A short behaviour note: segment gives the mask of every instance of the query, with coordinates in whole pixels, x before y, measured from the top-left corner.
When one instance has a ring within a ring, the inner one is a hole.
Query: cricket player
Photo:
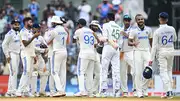
[[[104,24],[103,25],[103,39],[101,38],[100,40],[104,42],[104,45],[102,53],[102,57],[101,66],[102,64],[100,75],[100,93],[101,95],[106,97],[107,96],[107,92],[106,92],[108,88],[107,82],[108,68],[111,61],[112,66],[113,90],[113,94],[115,97],[119,97],[120,95],[120,69],[119,56],[120,56],[119,52],[119,48],[121,48],[122,40],[120,40],[122,36],[121,37],[120,33],[122,29],[116,24],[114,20],[115,20],[115,15],[112,13],[108,13],[108,18],[109,22]]]
[[[172,76],[172,70],[174,55],[173,57],[172,53],[174,50],[174,43],[177,39],[176,33],[175,29],[171,26],[167,25],[168,19],[168,13],[164,12],[162,12],[159,14],[159,18],[160,26],[154,33],[153,37],[153,41],[151,53],[151,65],[155,58],[158,60],[159,64],[160,72],[160,76],[162,80],[164,88],[164,90],[166,93],[166,95],[161,97],[165,98],[171,98],[173,97],[172,88],[173,81]]]
[[[5,36],[5,38],[2,44],[2,48],[5,55],[8,63],[10,63],[9,67],[10,75],[9,73],[8,89],[5,95],[7,97],[11,97],[15,96],[17,85],[17,75],[19,66],[20,58],[20,38],[19,34],[20,26],[20,22],[16,20],[14,20],[11,22],[12,28]]]
[[[62,25],[63,23],[58,16],[53,16],[51,21],[52,21],[54,27],[55,25],[55,27],[52,31],[48,32],[50,33],[49,40],[48,38],[47,43],[51,42],[52,40],[53,47],[53,51],[52,62],[51,71],[52,69],[51,73],[54,79],[56,88],[58,92],[53,95],[53,97],[59,97],[67,95],[65,94],[66,80],[66,67],[67,53],[66,44],[70,43],[69,42],[69,34]]]
[[[93,86],[92,91],[93,95],[97,95],[99,92],[100,77],[100,55],[97,51],[95,47],[95,51],[96,57],[95,58],[94,67],[93,74],[95,75],[93,79]],[[89,27],[93,32],[94,30],[94,32],[98,37],[98,38],[102,37],[102,32],[100,31],[102,31],[101,27],[99,23],[99,21],[95,20],[91,21],[91,22],[89,26]]]
[[[136,95],[134,83],[134,72],[133,68],[134,70],[133,59],[133,47],[128,45],[128,39],[130,31],[133,30],[132,26],[130,25],[131,23],[131,17],[128,15],[124,15],[123,18],[124,27],[123,29],[125,30],[121,31],[121,33],[123,36],[123,41],[122,48],[120,52],[120,75],[121,85],[121,89],[123,93],[123,97],[127,97],[128,95],[128,90],[127,81],[128,79],[127,74],[128,66],[132,67],[131,68],[131,72],[133,84],[133,92],[135,97]]]
[[[38,37],[40,34],[40,32],[32,33],[32,27],[33,23],[31,18],[28,17],[23,20],[24,26],[24,27],[20,32],[20,38],[22,47],[21,56],[23,64],[23,73],[21,77],[18,89],[16,93],[16,96],[22,96],[22,92],[24,96],[34,97],[30,92],[30,88],[29,88],[31,77],[32,77],[33,63],[35,64],[36,62],[35,47],[34,43],[34,39]]]
[[[38,37],[34,39],[35,49],[35,51],[37,59],[37,64],[36,64],[33,72],[32,73],[32,78],[31,87],[32,91],[31,89],[32,94],[35,94],[36,92],[36,96],[45,95],[46,97],[46,93],[45,90],[48,78],[49,73],[46,68],[45,62],[42,56],[42,54],[46,54],[48,53],[48,49],[47,44],[42,36],[38,36]],[[40,77],[40,91],[38,94],[37,89],[37,78],[39,73]],[[34,32],[39,31],[40,31],[40,27],[39,24],[33,24],[33,30]]]
[[[48,48],[48,69],[50,73],[49,78],[49,82],[50,96],[54,96],[52,95],[56,93],[55,87],[55,83],[52,75],[51,74],[52,69],[51,71],[52,62],[53,50],[53,46],[52,41],[48,43],[47,42]],[[51,35],[50,34],[49,32],[55,28],[50,28],[45,32],[44,39],[47,40],[49,39],[47,38]]]
[[[90,94],[90,90],[92,89],[93,75],[94,61],[96,57],[95,51],[95,47],[94,46],[96,42],[95,35],[94,37],[94,32],[86,26],[86,21],[83,19],[79,19],[78,22],[78,28],[80,28],[76,30],[73,38],[77,41],[80,45],[80,50],[78,58],[77,68],[77,72],[79,85],[79,92],[78,92],[73,96],[86,96]],[[86,78],[89,78],[85,80],[85,75],[86,73]]]
[[[144,96],[148,96],[147,88],[148,82],[149,80],[143,78],[142,74],[145,67],[149,65],[150,57],[150,48],[152,44],[152,31],[150,27],[145,26],[144,22],[144,18],[141,14],[137,14],[135,18],[136,22],[138,26],[133,30],[130,32],[129,36],[129,40],[128,44],[131,46],[134,46],[134,50],[133,48],[134,54],[133,58],[134,62],[135,76],[135,86],[137,91],[137,95],[139,98],[143,98]]]

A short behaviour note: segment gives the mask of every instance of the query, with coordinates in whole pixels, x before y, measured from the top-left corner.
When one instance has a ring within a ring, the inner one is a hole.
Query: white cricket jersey
[[[129,39],[133,39],[136,41],[134,42],[138,42],[140,43],[136,46],[138,47],[134,47],[134,50],[147,51],[151,50],[150,49],[150,44],[149,39],[152,38],[152,29],[146,26],[145,26],[143,30],[142,30],[138,27],[137,27],[130,32]]]
[[[25,28],[21,29],[20,33],[20,37],[22,48],[21,46],[22,52],[25,56],[35,56],[35,47],[34,40],[27,46],[25,47],[23,43],[22,44],[22,40],[24,40],[29,41],[33,36],[33,35],[32,31],[27,29],[24,27]]]
[[[44,53],[45,52],[45,48],[40,48],[40,45],[43,44],[47,45],[47,44],[42,36],[38,36],[38,37],[34,39],[35,47],[35,53],[39,55],[40,53]]]
[[[9,53],[12,52],[19,54],[20,52],[20,47],[21,43],[20,45],[20,39],[19,32],[17,32],[12,29],[5,35],[5,39],[3,40],[2,47],[4,53],[6,57],[9,57]]]
[[[80,45],[80,49],[79,56],[81,58],[95,60],[96,55],[95,52],[94,44],[97,43],[94,41],[96,41],[94,36],[93,35],[93,31],[87,27],[84,27],[76,30],[73,38],[77,40],[78,41]]]
[[[110,21],[110,22],[103,24],[103,30],[102,28],[103,32],[103,37],[107,38],[109,40],[113,41],[118,44],[121,49],[121,47],[123,42],[122,38],[122,34],[121,36],[120,33],[122,30],[119,25],[114,22],[115,21]],[[105,42],[105,45],[109,43]]]
[[[169,26],[166,24],[162,25],[160,25],[160,26],[154,33],[153,37],[153,41],[151,55],[151,59],[154,60],[155,56],[159,51],[163,52],[164,51],[174,51],[174,43],[177,39],[176,31],[175,30],[172,26]]]
[[[52,43],[50,44],[48,44],[48,58],[50,58],[53,54],[53,47]],[[49,28],[45,33],[44,38],[47,43],[48,40],[49,35],[50,37],[50,31],[54,29],[55,28]]]
[[[128,37],[124,36],[123,35],[123,40],[122,47],[121,51],[124,52],[128,52],[133,50],[133,47],[128,45]],[[132,27],[131,25],[128,29],[124,30],[125,33],[129,35],[130,31],[134,29]]]
[[[63,26],[59,25],[57,26],[52,30],[49,32],[49,37],[47,42],[49,42],[53,40],[53,52],[58,51],[67,51],[66,48],[66,43],[68,35],[68,34]]]

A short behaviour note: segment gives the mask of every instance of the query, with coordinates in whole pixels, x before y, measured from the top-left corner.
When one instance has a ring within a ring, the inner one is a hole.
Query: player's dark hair
[[[138,14],[135,16],[135,20],[136,20],[138,16],[142,16],[142,14]]]
[[[114,21],[115,20],[115,16],[114,13],[108,13],[108,15],[107,16],[110,21]]]
[[[28,21],[33,19],[30,17],[26,17],[25,19],[24,17],[23,23],[25,26],[25,22],[29,22]]]

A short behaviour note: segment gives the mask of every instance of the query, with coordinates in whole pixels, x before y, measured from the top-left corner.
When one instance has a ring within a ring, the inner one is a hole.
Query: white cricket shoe
[[[15,93],[16,97],[22,97],[22,93],[21,92],[17,92]]]
[[[5,95],[5,97],[11,97],[11,94],[7,92]]]
[[[114,97],[119,98],[121,94],[121,92],[119,91],[117,92],[116,92]]]
[[[74,96],[79,97],[87,96],[88,95],[87,92],[79,92],[75,94],[74,95]]]
[[[128,97],[128,92],[123,92],[123,97],[126,97],[124,98]]]
[[[135,88],[133,91],[133,96],[136,97],[137,97],[137,92]]]
[[[63,92],[57,92],[53,94],[52,97],[62,97],[67,95]]]

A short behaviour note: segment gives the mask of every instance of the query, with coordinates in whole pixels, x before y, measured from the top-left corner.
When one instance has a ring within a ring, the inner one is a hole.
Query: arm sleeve
[[[129,35],[129,39],[134,39],[135,35],[134,31],[130,31]]]
[[[154,60],[157,53],[158,43],[158,35],[156,31],[153,36],[153,39],[151,53],[151,61],[153,61]]]
[[[107,40],[108,38],[109,32],[107,28],[107,25],[103,25],[102,32],[103,38],[104,36]]]
[[[21,37],[21,40],[28,40],[28,36],[27,36],[26,32],[21,31],[20,33]]]
[[[6,36],[5,34],[5,38],[2,44],[2,48],[4,53],[7,59],[8,56],[9,58],[9,50],[8,50],[10,39],[11,41],[11,36],[7,34]]]
[[[80,34],[80,29],[78,29],[77,31],[76,29],[74,36],[73,37],[74,39],[78,39]]]
[[[177,41],[177,34],[174,28],[173,27],[174,33],[174,42]]]
[[[118,41],[118,44],[119,48],[122,48],[122,45],[124,41],[123,40],[123,36],[124,35],[120,34],[119,33],[120,37]],[[120,27],[120,32],[123,31],[122,27],[121,29]]]
[[[54,38],[55,36],[55,32],[52,30],[53,31],[49,31],[49,33],[47,37],[46,36],[46,41],[47,43],[51,42]]]

